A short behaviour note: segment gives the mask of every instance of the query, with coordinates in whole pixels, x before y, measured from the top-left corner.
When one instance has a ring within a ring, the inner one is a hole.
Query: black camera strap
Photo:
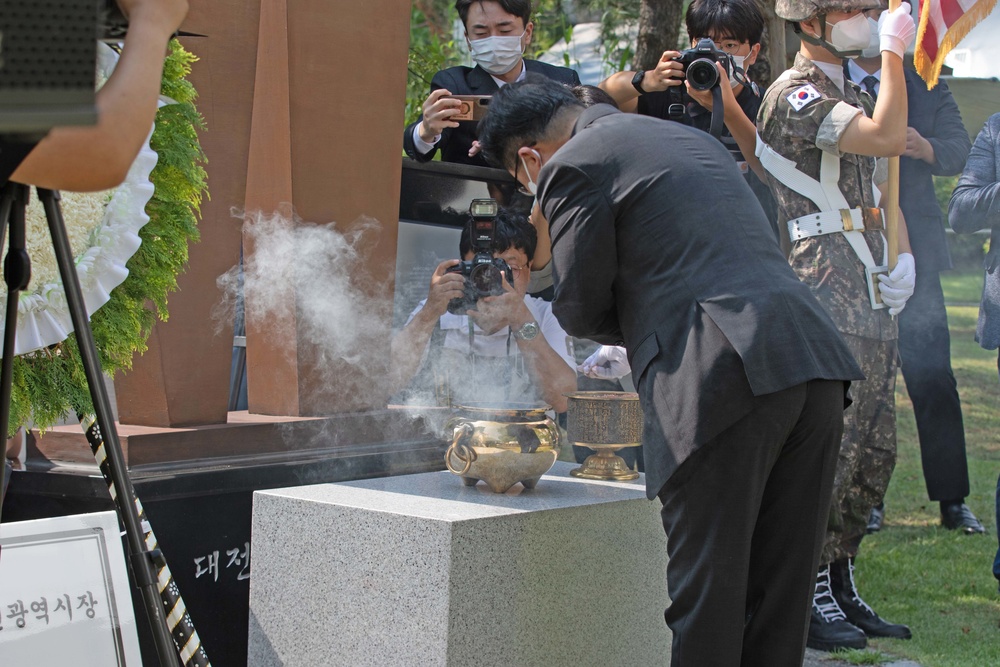
[[[687,118],[687,102],[689,98],[683,86],[673,86],[664,91],[668,94],[667,116],[668,120],[690,124]],[[721,136],[724,125],[724,115],[721,88],[717,85],[711,88],[713,103],[709,133],[718,140]]]
[[[711,90],[713,102],[711,114],[710,134],[715,138],[720,139],[724,123],[724,113],[721,90],[719,85],[714,85]]]
[[[511,348],[512,330],[508,325],[508,330],[506,342],[506,357],[508,364],[508,369],[509,379],[506,385],[505,392],[505,401],[510,401],[510,394],[512,387],[515,374],[514,363],[515,365],[515,360],[511,358]],[[517,349],[515,345],[515,350]]]
[[[512,348],[513,330],[508,326],[507,340],[506,343],[507,371],[508,375],[505,396],[505,400],[511,400],[510,394],[513,388],[515,378],[522,378],[527,377],[528,372],[525,364],[524,355],[520,351],[516,344],[513,347],[513,355],[511,352]]]
[[[468,331],[469,355],[471,363],[471,371],[474,377],[477,370],[477,356],[475,352],[474,343],[475,336],[473,319],[467,315],[466,316]]]
[[[669,120],[677,122],[684,122],[687,114],[686,93],[683,85],[669,87],[665,90],[668,96],[667,116]]]

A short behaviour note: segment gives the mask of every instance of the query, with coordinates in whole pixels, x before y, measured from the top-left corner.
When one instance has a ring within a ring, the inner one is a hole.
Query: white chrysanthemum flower
[[[25,292],[35,292],[51,285],[62,285],[44,210],[33,190],[26,213],[26,249],[31,260],[31,280]],[[74,258],[82,255],[91,244],[91,235],[103,224],[107,205],[114,191],[90,193],[61,193],[61,209]]]

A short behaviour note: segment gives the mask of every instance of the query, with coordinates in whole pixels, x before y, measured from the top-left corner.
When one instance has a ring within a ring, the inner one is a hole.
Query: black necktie
[[[879,79],[871,75],[867,75],[862,79],[861,83],[865,91],[868,92],[873,99],[877,99],[876,85],[879,83]]]

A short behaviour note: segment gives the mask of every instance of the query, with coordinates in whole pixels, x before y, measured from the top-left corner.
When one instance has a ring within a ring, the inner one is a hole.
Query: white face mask
[[[733,63],[733,67],[741,73],[745,79],[745,75],[746,77],[744,63],[748,56],[741,56],[733,55],[731,58]],[[731,87],[734,89],[743,82],[736,80],[735,71],[729,71],[728,73]]]
[[[869,25],[870,35],[869,45],[862,51],[862,58],[871,58],[878,57],[881,51],[880,46],[880,38],[878,25],[878,21],[868,16],[867,20]]]
[[[521,162],[528,180],[528,184],[527,189],[532,195],[537,196],[537,185],[530,175],[528,168],[523,156],[521,156]],[[541,163],[541,156],[535,149],[529,149],[538,157],[540,165]]]
[[[501,76],[509,72],[519,63],[523,53],[521,41],[527,30],[519,36],[492,36],[475,40],[469,42],[473,60],[486,71],[495,76]]]
[[[845,20],[841,20],[832,26],[828,43],[843,54],[851,52],[859,52],[868,47],[871,40],[871,35],[867,17],[861,12]]]

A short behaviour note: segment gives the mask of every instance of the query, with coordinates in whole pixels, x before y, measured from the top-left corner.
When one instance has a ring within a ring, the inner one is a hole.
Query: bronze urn
[[[541,476],[549,470],[557,458],[560,444],[559,430],[553,419],[547,415],[548,405],[533,403],[468,403],[455,408],[455,415],[446,423],[445,432],[452,442],[445,455],[445,464],[451,472],[461,477],[465,485],[473,486],[480,480],[484,481],[494,493],[503,493],[519,482],[527,489],[534,488]]]

